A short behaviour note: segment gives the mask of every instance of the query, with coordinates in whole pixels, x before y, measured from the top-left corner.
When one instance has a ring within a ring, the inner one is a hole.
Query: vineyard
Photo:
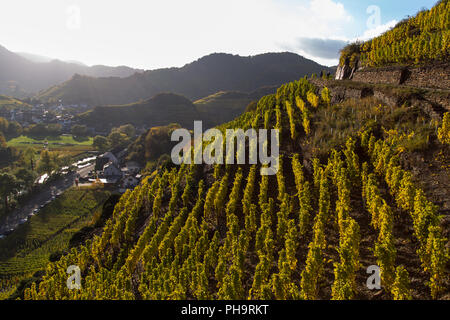
[[[340,61],[341,65],[347,60],[352,68],[359,57],[363,66],[376,67],[391,64],[419,64],[432,61],[443,61],[449,58],[450,52],[450,4],[448,0],[442,0],[430,10],[419,12],[416,16],[402,21],[391,30],[380,36],[363,43],[359,43],[348,46],[342,53]]]
[[[91,223],[93,212],[99,208],[107,198],[109,193],[100,189],[71,189],[46,207],[37,215],[32,217],[27,223],[23,224],[10,236],[5,239],[0,240],[0,293],[9,292],[15,288],[21,280],[31,277],[34,273],[45,268],[52,253],[63,252],[67,250],[70,239],[77,231]]]
[[[102,232],[47,266],[42,281],[34,283],[25,292],[25,299],[260,299],[305,300],[328,299],[338,300],[359,299],[450,299],[448,226],[443,223],[444,210],[434,203],[405,161],[408,156],[426,153],[439,156],[441,166],[434,169],[448,176],[450,151],[449,114],[441,124],[432,120],[421,110],[406,106],[395,108],[381,106],[372,99],[330,105],[330,91],[326,88],[320,90],[304,78],[281,86],[276,93],[262,98],[255,109],[217,128],[223,132],[227,129],[280,129],[280,155],[279,170],[275,176],[260,175],[260,165],[182,165],[145,178],[139,186],[121,197]],[[79,266],[82,273],[82,290],[68,290],[66,269],[71,265]],[[380,268],[382,289],[373,291],[367,288],[367,269],[374,264]]]

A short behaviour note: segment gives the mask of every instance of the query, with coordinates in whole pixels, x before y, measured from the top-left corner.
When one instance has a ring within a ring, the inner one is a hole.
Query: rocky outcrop
[[[338,80],[344,80],[349,79],[352,72],[352,70],[347,63],[343,65],[339,65],[336,72],[336,75],[335,79]]]
[[[358,70],[359,70],[360,66],[359,60],[356,60],[355,64],[352,68],[350,65],[350,61],[349,63],[348,58],[343,65],[339,65],[337,68],[335,80],[345,80],[352,79]]]

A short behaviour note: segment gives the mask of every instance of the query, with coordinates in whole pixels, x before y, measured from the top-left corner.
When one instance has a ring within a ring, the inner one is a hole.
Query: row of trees
[[[117,128],[113,128],[110,133],[107,137],[103,136],[98,136],[94,137],[93,144],[94,148],[102,152],[107,150],[112,149],[123,146],[131,142],[133,137],[135,137],[136,131],[133,125],[127,124]]]

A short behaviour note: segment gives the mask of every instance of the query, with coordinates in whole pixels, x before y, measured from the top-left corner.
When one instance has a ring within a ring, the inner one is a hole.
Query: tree
[[[25,189],[29,190],[32,186],[36,178],[36,174],[32,171],[25,168],[18,168],[14,173],[14,174],[18,180],[19,183],[22,188]]]
[[[4,207],[5,213],[8,209],[8,198],[13,194],[17,192],[19,188],[19,184],[17,178],[13,175],[9,173],[1,173],[0,176],[0,196],[3,198],[4,202]]]
[[[135,128],[134,126],[130,124],[125,124],[127,125],[120,126],[118,129],[119,132],[122,133],[126,134],[128,137],[129,138],[133,138],[135,136],[136,132]]]
[[[51,158],[50,154],[47,150],[43,150],[41,153],[40,158],[38,169],[38,171],[42,173],[46,173],[50,175],[51,173],[54,168],[54,164]]]
[[[29,169],[32,171],[34,171],[35,167],[35,162],[36,152],[34,148],[30,147],[28,147],[21,153],[22,157],[23,165],[27,167],[29,164]]]
[[[2,117],[0,117],[0,133],[6,134],[8,131],[9,125],[9,121],[6,119]]]
[[[112,132],[108,137],[108,139],[109,143],[112,148],[116,147],[124,143],[128,140],[126,135],[122,133],[115,131],[117,132]]]
[[[41,123],[40,124],[32,125],[27,128],[26,127],[25,133],[32,136],[36,136],[40,137],[45,136],[48,134],[48,127]]]
[[[93,142],[93,147],[102,152],[107,150],[108,146],[108,140],[106,137],[97,135],[99,136],[94,137]]]
[[[10,137],[14,137],[19,136],[22,134],[23,130],[22,126],[17,122],[15,121],[11,122],[10,122],[8,127],[7,134]]]
[[[71,133],[75,136],[84,137],[88,135],[88,131],[86,126],[84,125],[73,125],[71,129]]]
[[[47,127],[48,134],[52,136],[59,136],[62,132],[62,126],[59,124],[49,124]]]
[[[7,148],[7,143],[5,138],[3,134],[0,131],[0,148],[5,149]]]

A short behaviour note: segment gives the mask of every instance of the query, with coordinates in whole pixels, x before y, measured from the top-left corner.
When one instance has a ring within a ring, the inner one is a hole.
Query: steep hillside
[[[167,125],[174,122],[189,128],[193,126],[194,120],[201,119],[201,116],[195,107],[193,103],[184,97],[175,94],[166,93],[159,94],[150,99],[126,105],[108,106],[99,106],[79,116],[80,123],[100,129],[108,129],[125,124],[132,124],[138,127],[149,127]]]
[[[146,176],[138,187],[125,193],[116,205],[112,216],[94,237],[47,267],[39,285],[34,284],[25,290],[24,299],[133,299],[310,300],[336,300],[365,299],[371,300],[450,299],[450,122],[448,86],[443,82],[440,89],[400,83],[360,80],[332,81],[305,77],[285,84],[248,107],[241,116],[217,127],[224,135],[227,129],[277,129],[280,136],[259,147],[279,146],[278,170],[271,176],[262,175],[263,164],[185,164],[178,166],[169,161]],[[448,1],[443,0],[435,8],[401,24],[374,42],[370,50],[388,50],[392,40],[394,54],[375,53],[375,57],[393,58],[401,39],[395,31],[410,26],[403,38],[422,43],[429,32],[438,34],[439,45],[428,46],[423,52],[447,52]],[[371,68],[370,61],[361,55],[363,45],[356,44],[345,49],[337,78],[349,79],[360,71],[360,67]],[[158,143],[167,138],[174,125],[148,132],[136,150],[136,156],[144,158],[154,145],[165,153]],[[416,61],[417,52],[407,51],[407,70],[448,64],[448,56],[424,56]],[[67,290],[66,271],[69,265],[78,265],[82,272],[82,290]],[[381,288],[368,288],[368,278],[374,265],[380,269]],[[249,138],[234,145],[248,150],[259,145]],[[202,151],[211,156],[213,142],[205,140]],[[227,93],[203,99],[204,103],[227,98]],[[216,145],[213,153],[224,163],[227,158]],[[382,72],[391,70],[390,61],[381,60]],[[443,79],[448,79],[448,68],[440,68]],[[152,143],[145,149],[144,139]]]
[[[31,108],[31,105],[28,104],[18,99],[11,97],[3,95],[0,95],[0,110],[5,109],[10,110],[20,108]]]
[[[365,42],[352,44],[343,49],[340,60],[340,65],[336,73],[336,79],[345,79],[352,78],[354,73],[360,68],[375,67],[384,67],[392,65],[429,65],[435,63],[448,62],[450,55],[450,2],[447,0],[440,0],[432,9],[419,12],[416,16],[404,20],[399,23],[391,30],[378,37]],[[404,79],[399,82],[403,82],[407,80],[408,74],[403,75]],[[447,71],[447,87],[449,82]],[[439,79],[439,74],[434,76]]]
[[[218,125],[222,123],[228,122],[241,115],[246,109],[249,104],[257,101],[264,96],[276,92],[277,87],[265,87],[250,93],[236,92],[228,92],[222,91],[196,101],[194,103],[198,111],[202,113],[202,118],[214,125]]]
[[[0,47],[0,94],[5,94],[19,97],[23,97],[70,79],[75,74],[79,74],[97,77],[126,77],[141,71],[126,67],[117,67],[97,66],[89,67],[74,63],[70,63],[57,60],[39,63],[29,60],[18,54],[12,52],[1,46]]]
[[[233,91],[250,92],[265,86],[278,86],[284,82],[291,81],[301,76],[319,72],[328,68],[292,53],[270,53],[251,57],[243,57],[226,54],[213,54],[202,58],[181,68],[162,69],[150,71],[134,75],[124,79],[114,78],[96,78],[76,76],[70,80],[57,86],[48,89],[39,93],[38,98],[44,101],[55,101],[60,99],[66,103],[85,103],[91,105],[124,104],[152,97],[156,94],[164,92],[170,92],[183,95],[192,100],[196,100],[221,91]]]
[[[274,128],[280,130],[280,165],[276,176],[260,176],[260,165],[187,165],[157,172],[148,177],[135,189],[124,194],[115,208],[112,218],[107,221],[102,233],[54,263],[49,264],[42,282],[26,290],[24,298],[31,299],[189,299],[414,299],[449,298],[448,240],[449,232],[449,195],[448,179],[435,180],[432,190],[423,179],[421,159],[427,159],[429,174],[435,176],[449,176],[450,148],[442,138],[449,134],[449,116],[441,129],[419,107],[386,107],[372,97],[332,105],[328,89],[319,89],[305,79],[281,86],[276,93],[262,98],[255,109],[218,128],[223,132],[229,128]],[[69,265],[78,265],[83,273],[82,290],[68,290],[66,286],[66,270]],[[367,267],[378,264],[382,271],[382,289],[373,291],[366,287]],[[433,190],[440,190],[439,199]]]
[[[413,105],[423,109],[433,118],[441,118],[444,112],[450,111],[450,4],[448,0],[441,0],[432,9],[420,11],[416,16],[403,20],[390,30],[380,36],[365,42],[350,44],[341,51],[340,63],[336,73],[336,81],[323,81],[319,79],[315,80],[316,85],[329,87],[332,92],[333,102],[338,102],[350,98],[375,97],[390,106]]]

